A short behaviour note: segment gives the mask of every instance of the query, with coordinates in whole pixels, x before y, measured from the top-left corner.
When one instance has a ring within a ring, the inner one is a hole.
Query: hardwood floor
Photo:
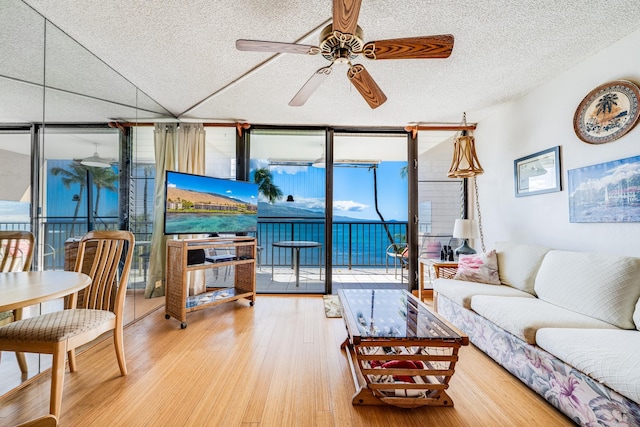
[[[251,308],[246,301],[231,303],[188,314],[188,328],[181,330],[177,321],[165,319],[162,308],[125,329],[125,348],[129,376],[120,377],[111,339],[106,340],[77,356],[78,372],[66,374],[60,426],[431,426],[569,426],[571,421],[474,347],[463,347],[448,392],[456,405],[452,408],[425,407],[416,409],[385,407],[355,407],[350,404],[354,389],[346,357],[339,347],[346,335],[342,318],[325,318],[322,298],[318,296],[258,296],[255,306]],[[0,426],[11,426],[45,414],[48,410],[50,379],[48,373],[25,388],[5,397],[0,403]]]

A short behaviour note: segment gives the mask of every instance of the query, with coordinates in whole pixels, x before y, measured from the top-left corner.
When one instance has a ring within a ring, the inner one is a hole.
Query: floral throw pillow
[[[501,285],[499,277],[496,251],[493,250],[487,253],[467,255],[459,255],[457,272],[453,279],[490,284]]]

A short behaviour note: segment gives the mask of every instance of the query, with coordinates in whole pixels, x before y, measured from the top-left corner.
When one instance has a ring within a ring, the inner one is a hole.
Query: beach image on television
[[[165,234],[237,233],[255,232],[257,228],[258,185],[253,183],[168,171],[166,185]]]

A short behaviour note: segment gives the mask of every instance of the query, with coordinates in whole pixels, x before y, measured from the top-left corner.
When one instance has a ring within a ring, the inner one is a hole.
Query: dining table
[[[69,296],[67,307],[75,307],[77,300],[77,292],[87,287],[91,283],[91,279],[87,274],[69,271],[56,271],[48,270],[44,271],[14,272],[0,273],[0,312],[19,309],[51,300]]]
[[[0,312],[19,309],[64,297],[69,297],[65,304],[67,308],[76,308],[78,291],[85,289],[92,281],[88,275],[78,272],[45,270],[47,271],[7,272],[0,273]],[[26,375],[26,361],[21,368]]]

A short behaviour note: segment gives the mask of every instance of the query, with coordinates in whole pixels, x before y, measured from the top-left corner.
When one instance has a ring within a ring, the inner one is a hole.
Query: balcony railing
[[[334,267],[350,268],[355,267],[384,267],[386,263],[386,249],[390,244],[389,234],[395,243],[405,243],[407,233],[407,222],[397,222],[355,221],[353,222],[334,222],[333,227],[332,262]],[[272,259],[271,243],[279,241],[288,240],[305,240],[323,243],[323,248],[306,249],[300,252],[300,266],[318,266],[318,260],[324,264],[324,242],[325,222],[320,219],[316,220],[271,218],[259,220],[256,236],[261,249],[260,260],[262,265],[286,266],[292,264],[292,250],[274,250]],[[58,218],[43,222],[41,237],[44,255],[38,259],[42,269],[64,269],[64,244],[67,239],[81,236],[87,231],[86,222],[79,221],[74,224],[72,218]],[[151,222],[136,222],[132,229],[138,241],[151,241]],[[101,230],[113,230],[118,228],[117,218],[112,217],[108,218],[102,217],[95,224],[95,228]],[[0,226],[0,230],[30,230],[30,224],[25,222],[2,222]]]
[[[385,252],[390,243],[384,223],[378,222],[334,222],[332,234],[332,262],[334,267],[381,267],[386,265]],[[262,263],[269,265],[280,266],[291,265],[292,251],[280,250],[274,251],[272,260],[271,243],[286,240],[302,240],[318,242],[324,244],[325,223],[321,220],[298,220],[273,219],[259,221],[257,235],[258,245],[263,248]],[[386,225],[395,243],[402,243],[406,240],[407,222],[387,222]],[[300,252],[300,266],[317,266],[319,257],[317,252],[326,250],[323,244],[323,248],[306,249]]]

